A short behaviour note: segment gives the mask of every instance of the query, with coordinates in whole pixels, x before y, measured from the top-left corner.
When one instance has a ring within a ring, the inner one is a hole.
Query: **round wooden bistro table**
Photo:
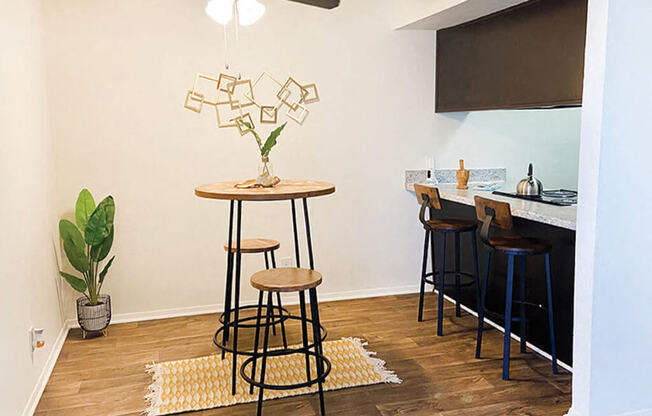
[[[236,395],[237,355],[253,355],[248,349],[238,350],[238,326],[246,326],[242,323],[250,318],[240,320],[239,311],[248,307],[240,307],[240,300],[242,207],[243,201],[283,201],[290,200],[296,262],[296,267],[300,267],[300,253],[295,200],[302,199],[310,270],[314,270],[314,262],[307,198],[331,194],[335,192],[335,187],[332,183],[303,180],[283,180],[273,188],[236,188],[237,182],[223,182],[201,185],[195,188],[195,193],[198,197],[230,201],[226,280],[225,306],[222,323],[213,337],[214,344],[222,350],[223,358],[226,351],[233,354],[232,381],[232,394]],[[233,327],[233,339],[232,348],[227,346],[231,333]],[[283,311],[279,304],[279,320],[283,319]],[[233,238],[234,220],[234,207],[236,212],[235,221],[235,240]],[[235,241],[235,249],[231,245]],[[306,299],[299,299],[303,303]],[[230,319],[233,312],[233,320]]]

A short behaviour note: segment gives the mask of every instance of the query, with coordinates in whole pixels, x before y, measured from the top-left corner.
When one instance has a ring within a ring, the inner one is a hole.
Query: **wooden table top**
[[[331,194],[335,192],[335,185],[325,182],[301,180],[282,180],[279,184],[271,188],[251,188],[243,189],[234,187],[239,182],[221,182],[210,184],[201,185],[195,188],[195,194],[200,197],[204,198],[228,200],[257,201],[274,201],[305,198],[313,197]]]

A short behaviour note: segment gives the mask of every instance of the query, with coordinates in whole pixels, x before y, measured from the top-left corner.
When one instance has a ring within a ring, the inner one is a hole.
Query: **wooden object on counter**
[[[468,186],[467,186],[470,174],[469,170],[464,169],[464,160],[460,159],[459,163],[460,165],[460,169],[456,173],[458,185],[457,184],[457,189],[468,189]]]

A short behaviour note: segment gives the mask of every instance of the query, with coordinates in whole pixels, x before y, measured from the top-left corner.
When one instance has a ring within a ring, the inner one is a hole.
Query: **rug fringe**
[[[382,383],[388,383],[401,384],[402,380],[397,375],[394,371],[386,369],[386,363],[384,360],[374,357],[378,353],[371,351],[369,351],[365,348],[369,343],[359,338],[349,337],[343,339],[352,341],[361,353],[366,359],[382,377]]]
[[[153,363],[145,366],[146,373],[152,375],[152,382],[148,387],[148,394],[146,394],[145,399],[147,406],[143,413],[148,416],[155,416],[159,414],[159,411],[162,404],[162,381],[160,376],[161,368],[160,364]]]

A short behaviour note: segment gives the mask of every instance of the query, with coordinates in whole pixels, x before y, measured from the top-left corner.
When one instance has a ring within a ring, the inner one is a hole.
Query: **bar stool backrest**
[[[510,203],[496,201],[478,196],[475,196],[476,217],[483,223],[480,233],[481,239],[486,243],[488,243],[490,227],[493,225],[504,230],[513,230],[513,224]]]
[[[421,207],[419,215],[419,218],[422,223],[427,226],[425,216],[426,209],[428,208],[440,210],[441,208],[441,202],[439,192],[437,188],[418,184],[415,184],[414,187],[417,199]]]

